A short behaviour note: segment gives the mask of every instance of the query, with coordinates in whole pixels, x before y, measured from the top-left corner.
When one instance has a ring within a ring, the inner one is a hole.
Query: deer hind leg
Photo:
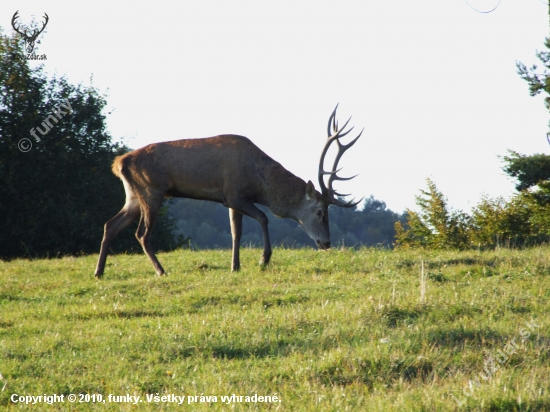
[[[252,203],[246,200],[242,199],[231,203],[231,207],[235,209],[239,212],[253,218],[259,222],[262,228],[264,244],[264,248],[262,256],[260,260],[259,264],[263,266],[268,264],[270,260],[272,253],[268,230],[268,219],[266,215]]]
[[[162,203],[164,197],[162,193],[149,194],[145,198],[140,204],[141,212],[141,216],[137,231],[136,232],[136,237],[140,243],[145,253],[148,257],[153,265],[157,274],[161,276],[165,275],[165,271],[158,260],[154,252],[152,245],[152,230]]]
[[[95,277],[99,279],[103,276],[103,274],[109,249],[115,236],[139,216],[140,212],[140,208],[138,200],[128,184],[123,180],[126,191],[126,203],[119,213],[106,223],[104,227],[104,236],[101,245],[100,253],[95,273]]]
[[[232,271],[238,271],[240,268],[240,258],[239,253],[240,247],[240,243],[242,232],[242,222],[243,214],[234,209],[230,208],[229,210],[230,222],[232,237]]]

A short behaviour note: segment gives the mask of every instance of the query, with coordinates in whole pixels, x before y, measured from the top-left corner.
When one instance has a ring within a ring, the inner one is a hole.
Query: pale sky
[[[338,117],[341,124],[351,115],[354,132],[366,128],[361,138],[340,160],[341,176],[359,175],[351,182],[337,182],[338,191],[360,197],[373,195],[397,213],[415,206],[414,199],[429,176],[447,197],[451,206],[468,211],[484,193],[492,197],[513,194],[514,184],[502,171],[499,157],[511,149],[525,154],[550,153],[546,137],[549,117],[541,96],[530,98],[527,85],[516,73],[515,61],[540,64],[536,56],[549,32],[547,3],[542,0],[504,0],[492,14],[477,14],[464,0],[324,1],[164,1],[146,2],[124,1],[24,1],[3,0],[0,6],[0,27],[11,33],[11,18],[17,9],[23,25],[48,13],[49,22],[35,53],[48,55],[43,65],[47,73],[65,75],[71,83],[88,85],[93,73],[93,85],[108,94],[108,130],[117,141],[123,136],[133,149],[158,141],[204,137],[229,133],[245,135],[294,174],[317,185],[318,159],[326,138],[326,121],[339,101]],[[471,5],[481,10],[491,10],[499,0],[469,0]],[[48,144],[45,136],[39,144]]]

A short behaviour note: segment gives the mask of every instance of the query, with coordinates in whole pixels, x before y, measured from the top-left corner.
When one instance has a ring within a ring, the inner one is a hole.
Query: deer
[[[139,216],[138,228],[135,235],[159,276],[166,275],[152,248],[151,235],[154,224],[164,199],[173,197],[206,200],[220,203],[229,209],[230,226],[232,235],[232,254],[231,271],[240,270],[240,257],[239,253],[243,215],[249,216],[259,222],[263,236],[263,252],[259,263],[262,267],[269,263],[272,253],[268,229],[268,218],[255,204],[265,205],[277,218],[290,218],[297,222],[321,250],[327,250],[331,247],[328,210],[330,205],[347,208],[355,207],[362,199],[356,202],[342,200],[350,194],[340,194],[333,187],[334,181],[346,181],[355,177],[341,177],[337,175],[340,158],[359,138],[363,131],[349,143],[344,144],[339,140],[354,129],[345,130],[351,118],[339,129],[336,117],[337,105],[329,118],[325,145],[321,153],[318,171],[318,178],[321,191],[317,191],[311,181],[306,182],[285,169],[282,165],[271,158],[246,137],[235,135],[222,135],[206,138],[177,140],[150,144],[144,147],[116,157],[112,165],[112,172],[122,181],[126,196],[125,204],[118,214],[106,222],[95,274],[96,279],[102,278],[109,249],[115,236]],[[336,141],[338,150],[331,171],[324,171],[325,157],[329,148]],[[329,176],[327,184],[323,181]]]
[[[18,17],[18,10],[13,15],[11,23],[14,30],[22,36],[26,44],[26,49],[29,54],[33,52],[35,46],[35,42],[38,36],[42,33],[46,26],[49,20],[48,14],[44,13],[45,23],[44,21],[42,29],[38,30],[39,29],[34,29],[33,33],[30,37],[26,32],[21,32],[17,26],[16,28],[16,21]]]

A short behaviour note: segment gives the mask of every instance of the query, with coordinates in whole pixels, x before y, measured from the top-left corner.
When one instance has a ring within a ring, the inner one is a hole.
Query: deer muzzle
[[[331,245],[330,241],[324,241],[324,242],[319,239],[316,240],[316,245],[321,249],[326,251],[327,250],[331,247]]]

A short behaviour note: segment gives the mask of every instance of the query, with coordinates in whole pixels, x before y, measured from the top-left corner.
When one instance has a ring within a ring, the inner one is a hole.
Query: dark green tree
[[[516,189],[521,192],[526,196],[530,197],[541,206],[550,205],[550,156],[543,154],[536,154],[529,156],[523,155],[513,151],[509,151],[509,155],[501,158],[506,164],[502,169],[510,176],[517,179]]]
[[[72,85],[63,77],[46,78],[41,67],[31,69],[27,61],[13,58],[17,54],[24,55],[19,40],[0,33],[0,258],[9,258],[20,256],[55,256],[61,254],[90,253],[99,251],[104,223],[118,212],[124,203],[124,191],[121,182],[111,173],[110,166],[115,156],[124,153],[128,148],[113,141],[106,129],[104,113],[107,99],[92,86]],[[166,249],[177,243],[172,234],[174,223],[165,218],[159,220],[155,238],[157,248]],[[137,249],[139,245],[130,232],[115,241],[115,250]]]
[[[523,155],[513,151],[509,151],[509,155],[501,157],[506,164],[503,169],[508,175],[517,179],[516,189],[520,191],[531,188],[548,180],[550,176],[550,156],[542,154],[536,154],[529,156]]]

